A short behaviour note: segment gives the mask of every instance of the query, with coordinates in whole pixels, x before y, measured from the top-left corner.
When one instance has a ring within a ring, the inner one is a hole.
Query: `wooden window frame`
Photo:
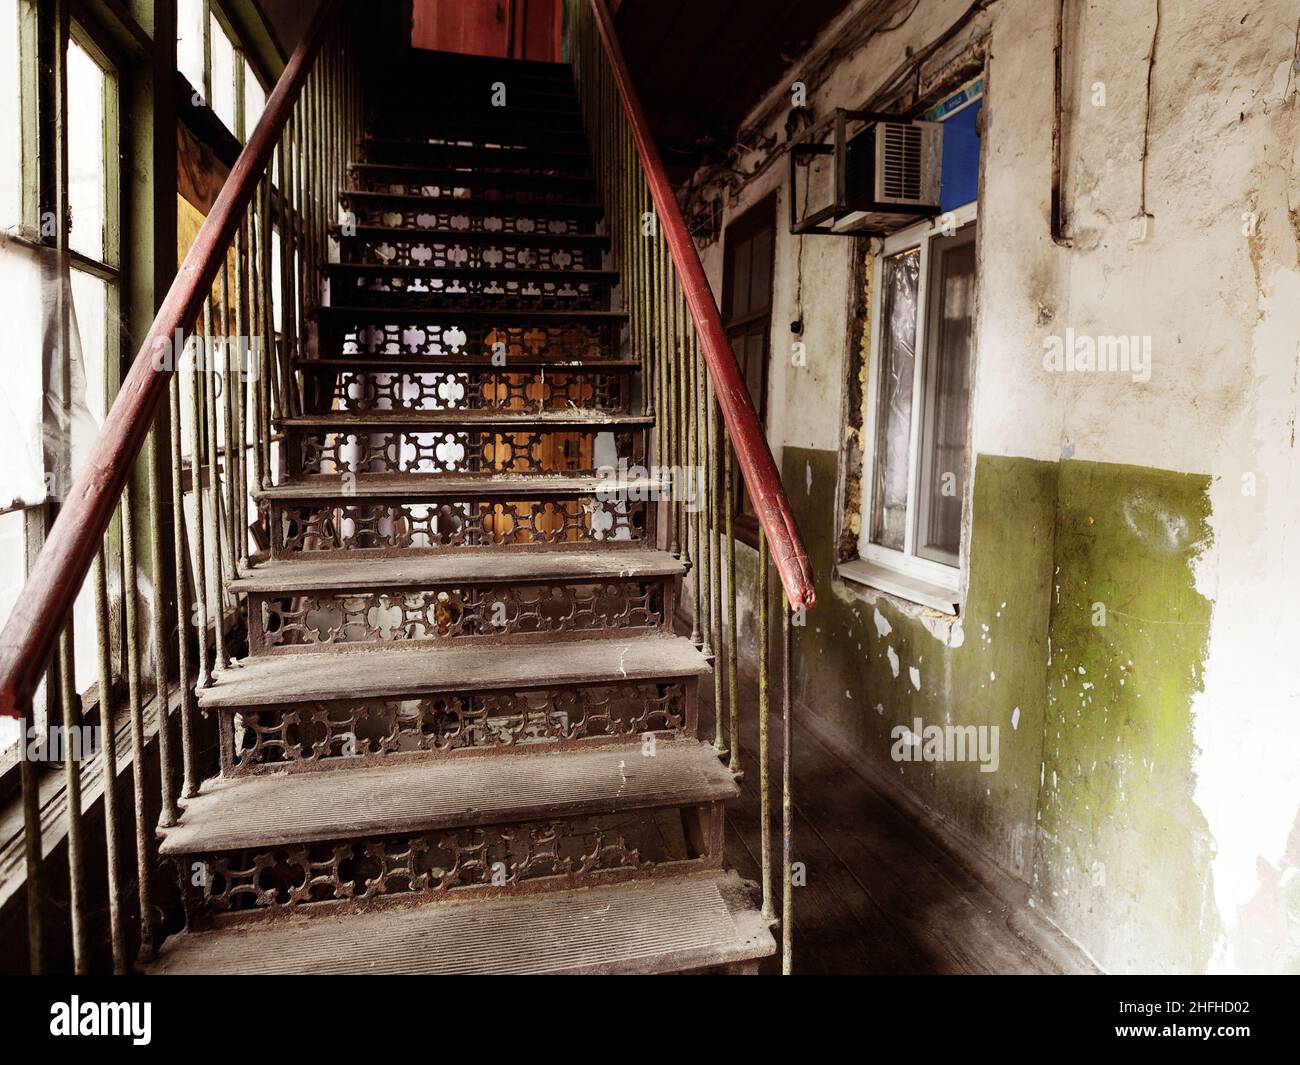
[[[723,326],[729,342],[736,336],[753,330],[756,325],[767,324],[763,334],[765,342],[759,370],[759,395],[750,395],[760,424],[767,432],[767,404],[772,351],[771,327],[775,301],[775,277],[777,222],[777,194],[774,190],[727,224],[723,236],[723,291],[722,296]],[[734,281],[733,250],[740,241],[750,240],[765,229],[770,230],[772,237],[768,272],[769,280],[767,305],[764,309],[732,318],[731,311]],[[756,516],[745,509],[749,501],[738,465],[733,463],[733,525],[737,539],[757,549],[759,528]],[[741,365],[741,377],[748,382],[747,365]]]

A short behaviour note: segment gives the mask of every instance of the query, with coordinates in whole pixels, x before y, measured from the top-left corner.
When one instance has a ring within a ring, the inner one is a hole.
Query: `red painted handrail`
[[[723,326],[714,298],[696,249],[684,221],[634,87],[605,0],[589,0],[595,21],[642,167],[692,318],[745,484],[765,534],[791,607],[811,609],[816,598],[813,575],[807,552],[800,539],[782,481]]]
[[[21,716],[28,707],[84,579],[96,555],[130,473],[168,389],[172,369],[155,369],[158,354],[169,349],[178,330],[188,335],[202,309],[238,227],[264,173],[320,47],[339,0],[323,0],[269,98],[264,111],[187,254],[114,401],[84,469],[73,484],[0,638],[0,716]]]

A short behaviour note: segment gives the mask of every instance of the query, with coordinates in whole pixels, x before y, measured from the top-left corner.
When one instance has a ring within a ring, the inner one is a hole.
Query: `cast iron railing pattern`
[[[729,767],[739,776],[740,715],[733,464],[738,467],[760,527],[755,607],[758,630],[760,803],[762,822],[763,915],[774,919],[773,867],[770,845],[768,584],[769,554],[775,562],[783,592],[782,663],[783,768],[782,773],[782,969],[791,972],[793,923],[789,673],[791,612],[809,610],[816,600],[812,571],[761,424],[725,332],[696,248],[685,224],[622,54],[606,0],[568,0],[569,49],[602,192],[614,259],[621,269],[633,350],[641,356],[648,408],[658,413],[658,464],[675,469],[701,470],[702,507],[672,503],[671,547],[691,564],[693,638],[704,651],[726,660],[714,668],[715,746],[729,750]]]
[[[304,360],[312,346],[327,275],[364,294],[367,279],[327,260],[347,165],[361,136],[364,112],[357,51],[340,0],[325,0],[285,69],[137,354],[88,461],[63,506],[0,641],[0,712],[32,722],[34,696],[44,679],[50,719],[74,730],[85,723],[73,672],[72,607],[87,576],[94,591],[99,677],[97,720],[116,726],[115,705],[124,689],[132,767],[136,870],[127,872],[119,846],[118,741],[114,727],[102,729],[104,840],[97,845],[82,822],[80,763],[67,760],[68,917],[73,969],[91,969],[90,914],[101,907],[85,876],[90,847],[104,846],[112,969],[129,971],[128,938],[146,960],[156,948],[154,808],[163,828],[176,823],[178,797],[198,792],[194,691],[228,666],[227,631],[241,622],[239,598],[227,587],[259,547],[280,554],[364,546],[382,550],[435,549],[458,542],[513,544],[601,538],[619,521],[634,540],[650,525],[644,500],[580,514],[561,488],[537,505],[504,500],[500,508],[553,508],[560,523],[523,510],[474,525],[479,506],[418,505],[375,491],[365,503],[302,504],[272,497],[259,512],[248,500],[296,466],[288,424],[303,416]],[[606,240],[619,270],[632,357],[641,361],[645,413],[658,412],[651,451],[656,465],[685,471],[697,492],[662,505],[672,549],[690,565],[692,637],[706,655],[726,658],[714,672],[715,744],[740,774],[733,463],[760,522],[757,593],[763,897],[764,915],[776,919],[770,818],[768,592],[770,555],[782,584],[783,841],[782,890],[783,969],[790,972],[792,935],[789,658],[791,613],[814,605],[813,580],[773,459],[629,78],[604,0],[568,0],[570,53],[605,206],[605,235],[548,232],[540,210],[535,230],[503,242],[511,262],[483,264],[529,285],[528,270],[579,265],[598,272]],[[409,268],[414,306],[437,305],[437,287],[466,264],[441,262],[437,232],[417,237],[362,224],[357,231],[365,262]],[[38,768],[22,760],[30,964],[33,973],[47,968]],[[383,192],[421,192],[404,183],[401,163],[472,165],[480,153],[471,148],[371,140],[366,155]],[[305,737],[311,754],[269,718],[254,725],[253,753],[279,742],[285,759],[328,757],[331,749]],[[145,781],[146,720],[156,721],[161,786],[155,803]],[[521,715],[510,731],[566,732],[545,707]],[[431,227],[463,222],[456,239],[474,251],[480,215],[429,219]],[[538,287],[538,297],[566,310],[593,295]],[[144,617],[136,560],[148,557],[153,602]],[[617,361],[621,353],[587,350],[602,327],[556,339]],[[238,362],[205,359],[228,338],[245,338]],[[121,562],[122,625],[111,624],[109,590]],[[553,174],[580,168],[563,150],[537,158]],[[518,176],[463,172],[465,181],[513,186]],[[223,763],[249,753],[232,735],[223,735]],[[410,221],[399,203],[391,219],[359,209],[363,221]],[[526,361],[532,338],[521,332],[511,353]],[[138,904],[138,934],[128,937],[128,913]],[[621,411],[632,405],[622,392],[606,405]],[[176,336],[186,337],[186,355],[170,352]],[[152,683],[154,716],[146,715],[146,686]],[[505,743],[495,732],[465,742]],[[623,731],[612,719],[596,731]],[[126,684],[114,683],[117,660]],[[624,450],[637,463],[650,456]]]
[[[284,464],[277,429],[293,410],[292,361],[309,341],[309,315],[319,304],[326,235],[364,115],[354,36],[337,0],[325,0],[297,46],[165,297],[84,466],[65,500],[0,639],[0,712],[33,723],[33,696],[45,679],[49,724],[74,730],[101,721],[104,840],[96,845],[81,815],[81,761],[65,760],[71,964],[77,973],[92,968],[89,915],[103,908],[89,883],[90,847],[104,846],[112,970],[129,971],[127,914],[137,905],[139,958],[151,957],[156,945],[154,808],[163,827],[175,824],[177,791],[188,798],[197,792],[193,691],[227,664],[226,635],[238,604],[224,586],[251,551],[249,490],[266,485]],[[47,969],[43,869],[38,766],[22,758],[30,971]],[[75,689],[72,606],[88,574],[93,589],[98,668],[97,707],[84,706]],[[114,665],[124,677],[132,772],[130,796],[117,794],[120,752],[114,727],[122,690]],[[152,686],[161,782],[157,800],[145,790],[147,684]],[[135,871],[123,867],[123,801],[134,805]],[[136,563],[147,556],[152,601],[147,618]],[[122,624],[113,625],[108,588],[121,580]],[[170,727],[173,712],[179,719],[179,752]],[[192,527],[183,517],[187,495],[193,501]]]

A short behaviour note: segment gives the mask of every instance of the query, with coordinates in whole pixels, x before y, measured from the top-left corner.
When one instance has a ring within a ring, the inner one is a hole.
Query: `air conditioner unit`
[[[942,124],[897,116],[840,110],[791,146],[791,232],[883,235],[939,213],[942,154]],[[822,173],[822,207],[810,207],[817,167],[825,170],[829,163],[829,173]],[[810,204],[802,219],[796,214],[800,203]],[[804,193],[799,188],[802,169]]]

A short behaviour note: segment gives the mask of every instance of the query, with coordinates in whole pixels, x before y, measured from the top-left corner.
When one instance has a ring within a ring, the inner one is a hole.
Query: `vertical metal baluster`
[[[710,554],[710,615],[715,663],[713,673],[714,693],[715,747],[720,758],[727,754],[724,726],[725,705],[723,691],[723,672],[717,660],[724,652],[721,592],[721,562],[722,544],[720,534],[720,486],[718,482],[718,439],[721,420],[714,389],[710,381],[707,398],[707,430],[709,438],[708,476],[710,497],[709,504],[711,545]]]
[[[793,889],[792,878],[793,856],[793,822],[791,788],[791,614],[789,602],[783,592],[782,601],[782,656],[783,660],[782,679],[783,747],[782,778],[783,863],[782,950],[782,974],[792,974],[793,945]]]
[[[263,274],[261,225],[264,218],[262,210],[266,178],[258,185],[248,219],[249,279],[249,347],[251,371],[248,405],[251,411],[253,444],[253,487],[259,489],[265,486],[265,441],[268,434],[264,422],[264,375],[262,361],[265,354],[265,332],[262,315],[262,296]]]
[[[248,539],[245,502],[247,494],[246,457],[247,428],[243,398],[246,378],[245,367],[248,352],[247,259],[246,216],[236,229],[234,237],[236,271],[233,286],[236,358],[228,373],[232,386],[230,401],[232,425],[230,432],[234,442],[233,452],[228,458],[228,478],[233,473],[232,497],[234,502],[232,524],[235,536],[232,542],[232,565],[237,575],[248,562]]]
[[[724,497],[728,604],[726,613],[727,635],[727,690],[730,722],[729,727],[730,755],[729,769],[739,777],[743,776],[740,761],[739,748],[738,633],[736,570],[734,523],[736,496],[733,469],[733,450],[729,434],[723,431],[725,488]]]
[[[58,668],[64,736],[64,766],[69,884],[69,906],[74,974],[85,975],[89,970],[89,931],[86,915],[81,773],[82,761],[68,755],[72,737],[80,735],[81,723],[80,701],[76,691],[72,628],[66,627],[59,633]],[[87,758],[91,752],[83,746],[77,749]]]
[[[769,620],[768,616],[769,562],[765,533],[760,525],[758,536],[758,572],[756,593],[758,654],[757,665],[758,674],[759,780],[759,792],[761,831],[760,851],[762,875],[762,916],[769,921],[775,920],[772,877],[771,816],[769,733]]]
[[[128,689],[128,719],[132,753],[133,811],[140,928],[140,960],[147,961],[152,958],[154,949],[151,863],[150,858],[150,828],[147,824],[143,706],[139,640],[140,630],[134,523],[134,492],[129,479],[121,497],[121,526],[123,581],[123,613]]]
[[[203,448],[206,420],[206,405],[203,379],[205,355],[211,328],[210,303],[205,299],[203,318],[203,333],[195,337],[191,350],[192,360],[192,404],[190,461],[191,489],[195,513],[193,574],[195,589],[195,617],[198,641],[197,685],[201,688],[209,686],[212,679],[209,669],[208,642],[207,556],[206,549],[209,506],[205,506]]]
[[[234,415],[234,398],[236,390],[231,358],[232,321],[231,312],[232,286],[230,282],[229,255],[223,257],[220,280],[222,351],[220,378],[221,385],[219,431],[224,458],[220,465],[222,494],[224,498],[224,515],[223,530],[228,550],[223,557],[225,580],[221,587],[221,603],[225,603],[225,585],[234,580],[237,549],[235,452]]]
[[[122,880],[118,842],[118,818],[116,788],[117,762],[116,735],[112,702],[112,678],[106,550],[101,545],[93,567],[98,658],[99,708],[102,742],[102,778],[110,936],[113,970],[115,974],[124,974],[127,970],[124,928],[122,922],[120,893]]]
[[[694,322],[688,320],[686,333],[688,414],[689,437],[687,450],[683,461],[682,482],[688,489],[686,497],[689,501],[688,522],[688,557],[694,558],[691,572],[692,586],[692,627],[691,638],[696,647],[701,646],[702,640],[700,599],[702,584],[701,572],[700,511],[700,488],[698,474],[699,425],[696,415],[698,407],[699,369]]]
[[[176,823],[175,784],[175,766],[169,709],[166,643],[166,619],[163,606],[164,566],[160,527],[164,505],[160,490],[158,434],[160,429],[156,423],[148,436],[146,446],[149,548],[151,555],[151,579],[154,591],[154,600],[151,615],[151,638],[154,654],[154,693],[158,722],[158,736],[160,771],[160,803],[159,826],[170,827]],[[175,521],[183,521],[182,515],[175,514]],[[177,377],[173,373],[172,382],[174,387]],[[182,600],[178,589],[177,602]],[[177,617],[181,616],[178,604]]]
[[[679,413],[676,446],[677,457],[675,467],[678,472],[684,470],[688,463],[687,452],[689,414],[688,398],[689,394],[688,337],[690,323],[683,292],[679,285],[676,289],[675,332],[674,357],[678,375],[678,386],[675,398]],[[679,499],[676,505],[676,511],[682,559],[689,567],[691,559],[688,514],[683,501]]]
[[[224,601],[223,580],[222,517],[220,512],[221,480],[219,474],[219,444],[215,382],[213,318],[210,297],[204,303],[204,365],[201,376],[205,399],[207,456],[208,504],[204,511],[206,526],[206,540],[212,560],[212,600],[215,610],[213,630],[214,672],[227,668],[224,640]]]
[[[697,388],[696,419],[698,426],[697,454],[699,490],[701,494],[699,509],[700,542],[697,567],[700,575],[701,652],[711,664],[714,659],[712,635],[712,556],[715,549],[712,534],[712,487],[710,481],[710,465],[708,406],[710,386],[706,364],[703,359],[697,337],[693,337],[693,346],[699,367],[699,379]]]
[[[173,537],[173,557],[175,576],[182,767],[181,797],[190,799],[197,794],[197,785],[192,726],[193,699],[190,687],[188,630],[191,620],[186,591],[186,562],[187,554],[181,438],[181,416],[180,377],[177,373],[172,379],[170,392]],[[206,611],[201,605],[204,593],[201,578],[202,564],[193,566],[199,614],[206,626]],[[206,686],[206,672],[204,668],[206,636],[201,634],[199,642],[200,653],[199,686]],[[197,509],[200,496],[196,482],[192,490],[196,506],[196,537],[201,538],[202,517]],[[201,560],[203,550],[200,545],[196,554]],[[197,466],[192,461],[192,474]],[[193,421],[197,425],[197,410]]]
[[[42,907],[44,902],[43,837],[40,813],[39,778],[34,760],[28,757],[27,747],[34,724],[34,709],[29,701],[20,720],[23,726],[20,738],[20,777],[24,830],[25,880],[29,970],[32,975],[43,975],[45,971],[45,937]]]

